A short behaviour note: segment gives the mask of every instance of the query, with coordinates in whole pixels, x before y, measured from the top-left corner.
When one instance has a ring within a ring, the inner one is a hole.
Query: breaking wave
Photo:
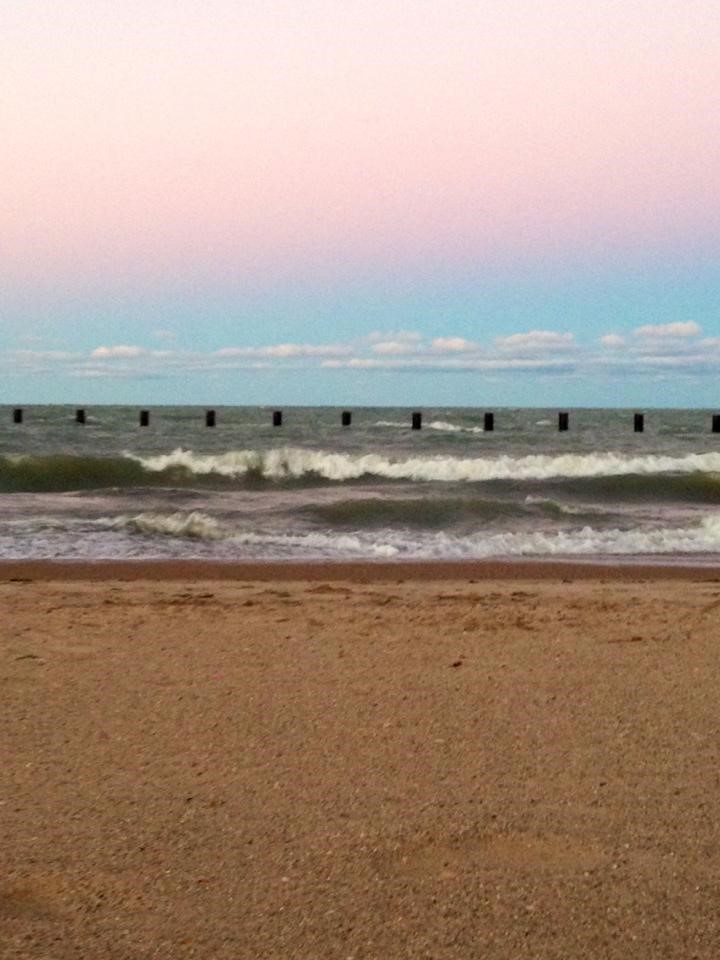
[[[717,556],[720,552],[720,513],[705,515],[694,524],[675,527],[646,527],[602,529],[589,525],[567,530],[510,531],[490,533],[481,530],[457,536],[445,531],[412,531],[405,529],[356,530],[352,532],[317,531],[291,532],[236,530],[200,513],[184,514],[144,514],[109,519],[98,522],[107,530],[155,538],[158,543],[168,540],[214,543],[222,551],[216,555],[226,559],[340,559],[344,558],[391,559],[478,559],[524,557],[568,557]],[[193,556],[193,548],[189,546],[182,555]],[[119,556],[115,546],[110,555]]]
[[[124,530],[145,535],[158,535],[205,540],[218,540],[223,538],[224,534],[218,522],[213,518],[199,511],[194,511],[187,513],[177,512],[169,514],[147,512],[132,516],[121,516],[108,521],[99,521],[99,525],[116,530]]]
[[[717,563],[720,552],[720,510],[672,525],[660,521],[608,526],[596,522],[576,523],[571,527],[544,526],[527,529],[492,529],[481,523],[460,531],[428,527],[398,526],[359,526],[333,529],[329,524],[314,530],[292,525],[257,528],[231,516],[214,517],[201,511],[179,512],[146,511],[136,514],[86,520],[37,517],[9,523],[0,521],[0,555],[9,558],[74,558],[121,559],[127,557],[202,557],[223,560],[276,560],[409,559],[424,560],[538,558],[569,558],[656,557],[676,560],[684,556]]]
[[[702,473],[720,475],[720,453],[690,454],[678,457],[655,455],[632,456],[610,452],[606,453],[510,456],[467,458],[446,456],[395,458],[373,453],[363,454],[336,453],[320,450],[286,447],[262,452],[251,450],[230,451],[222,454],[202,455],[178,448],[170,454],[146,457],[130,454],[125,455],[151,473],[179,469],[196,476],[216,475],[235,479],[249,476],[278,481],[311,477],[338,482],[368,478],[432,482],[484,482],[498,480],[537,480],[629,476],[643,476]]]
[[[588,525],[576,530],[517,532],[500,533],[486,537],[463,538],[458,555],[482,557],[543,556],[553,557],[572,556],[627,556],[713,554],[720,552],[720,513],[702,518],[697,525],[675,528],[671,527],[599,530]],[[454,556],[450,548],[445,556]],[[469,547],[470,553],[463,553]]]
[[[125,487],[137,486],[145,482],[146,472],[141,463],[128,458],[78,456],[67,454],[50,455],[7,455],[0,458],[0,492],[47,492],[104,488],[120,486]]]
[[[247,530],[235,530],[198,511],[185,514],[181,513],[167,514],[151,513],[102,519],[96,523],[105,529],[149,536],[207,541],[223,541],[237,556],[272,557],[344,556],[390,558],[398,555],[399,547],[387,543],[377,542],[365,537],[348,534],[328,532],[286,533],[265,533]]]
[[[52,492],[99,489],[155,487],[231,487],[286,483],[297,485],[377,480],[428,483],[478,484],[491,482],[563,484],[567,489],[599,497],[615,495],[656,498],[674,498],[712,502],[720,502],[720,451],[677,456],[629,455],[612,452],[574,454],[479,457],[431,456],[395,457],[377,453],[356,454],[295,447],[286,447],[263,451],[249,449],[202,455],[180,447],[167,454],[144,456],[129,452],[120,457],[99,458],[65,455],[0,457],[0,492]]]

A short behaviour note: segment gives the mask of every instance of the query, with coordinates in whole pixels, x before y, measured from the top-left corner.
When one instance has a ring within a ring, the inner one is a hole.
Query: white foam
[[[201,540],[220,540],[225,535],[217,521],[199,511],[193,511],[188,513],[178,512],[167,514],[148,512],[130,516],[125,515],[109,520],[96,521],[98,525],[117,530],[125,530],[146,535],[160,535],[189,538]]]
[[[689,454],[675,457],[649,454],[633,456],[612,452],[599,453],[462,458],[447,456],[393,458],[373,453],[358,455],[289,447],[266,451],[242,450],[203,455],[179,448],[168,454],[145,457],[129,453],[125,455],[139,463],[148,471],[155,472],[180,467],[195,475],[217,475],[239,479],[251,472],[270,480],[297,479],[311,475],[334,481],[348,481],[367,476],[414,481],[480,482],[494,480],[539,480],[553,478],[585,478],[605,476],[670,474],[701,472],[720,473],[720,453]]]
[[[480,434],[484,433],[484,428],[477,426],[463,426],[440,420],[431,421],[424,425],[428,429],[444,432],[456,432],[476,434]],[[402,428],[407,429],[411,426],[410,422],[381,420],[375,422],[375,426],[381,427]]]
[[[202,557],[222,559],[416,559],[420,560],[477,559],[523,557],[666,557],[694,556],[700,560],[720,557],[720,512],[702,515],[696,522],[674,527],[646,525],[629,529],[597,529],[588,525],[568,530],[509,531],[490,533],[479,530],[461,536],[440,531],[426,532],[397,529],[335,533],[329,530],[288,533],[268,530],[240,530],[232,526],[222,526],[212,518],[196,511],[189,513],[144,513],[81,523],[63,530],[52,527],[26,532],[22,536],[0,529],[0,557],[11,558],[42,558]],[[113,532],[123,537],[109,537]]]
[[[304,534],[287,534],[255,533],[248,532],[232,536],[233,544],[262,548],[273,554],[288,556],[296,555],[301,557],[312,556],[345,556],[387,558],[396,557],[400,551],[399,547],[390,543],[374,541],[369,535],[364,537],[346,534],[326,534],[315,532]]]
[[[403,529],[341,533],[317,531],[290,533],[223,528],[216,520],[198,511],[168,514],[146,513],[96,522],[105,528],[149,535],[210,541],[222,541],[240,555],[292,557],[354,557],[440,559],[527,556],[598,556],[696,554],[720,554],[720,513],[705,514],[693,525],[673,527],[646,526],[629,529],[597,529],[591,526],[567,530],[506,531],[489,534],[481,530],[471,534],[455,535],[440,531],[419,534]]]
[[[478,559],[524,557],[580,557],[714,555],[720,554],[720,514],[704,517],[696,526],[677,528],[648,528],[599,530],[589,526],[569,531],[506,532],[487,535],[483,533],[455,536],[441,532],[416,536],[406,531],[387,530],[370,533],[336,536],[313,534],[282,537],[252,534],[232,539],[259,553],[287,557],[354,557],[410,559]]]
[[[561,502],[553,498],[533,495],[526,495],[523,502],[528,505],[546,506],[553,508],[559,513],[571,516],[593,514],[604,514],[608,511],[605,508],[588,504],[576,505]]]
[[[356,535],[315,532],[297,534],[232,530],[228,527],[223,527],[213,518],[198,511],[187,513],[176,512],[171,514],[143,513],[133,516],[124,516],[96,521],[96,525],[105,529],[125,531],[147,535],[214,541],[222,540],[228,545],[239,547],[249,547],[253,553],[288,556],[329,555],[373,556],[380,558],[392,558],[399,552],[397,547],[387,543],[377,542],[368,537],[362,538]]]
[[[460,555],[482,557],[525,556],[597,556],[693,554],[720,553],[720,513],[702,517],[698,525],[683,527],[671,527],[599,530],[589,526],[576,530],[547,532],[543,531],[498,533],[490,536],[475,535],[452,542],[452,538],[440,535],[434,547],[440,549],[442,556]]]
[[[462,426],[443,421],[431,421],[426,425],[431,429],[446,432],[455,432],[476,434],[480,434],[484,433],[484,428],[477,426],[472,426],[470,427]]]

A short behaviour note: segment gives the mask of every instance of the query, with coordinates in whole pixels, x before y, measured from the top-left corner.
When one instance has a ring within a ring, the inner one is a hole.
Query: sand
[[[601,568],[470,565],[442,569],[362,565],[351,568],[215,568],[211,566],[34,564],[0,567],[0,837],[0,957],[132,960],[183,958],[358,960],[406,958],[716,960],[720,950],[720,708],[720,571]]]

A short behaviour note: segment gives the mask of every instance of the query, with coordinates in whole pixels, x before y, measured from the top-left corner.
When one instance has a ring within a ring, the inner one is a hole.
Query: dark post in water
[[[281,410],[277,410],[273,412],[272,422],[274,427],[281,427],[283,419],[283,414]]]
[[[642,433],[644,430],[644,414],[640,413],[634,413],[634,432],[638,433]]]
[[[420,430],[422,427],[422,412],[413,412],[412,414],[411,425],[413,430]]]
[[[714,414],[712,417],[712,433],[720,433],[720,414]]]
[[[349,411],[343,411],[341,415],[341,425],[344,427],[350,427],[352,420],[352,413]]]
[[[207,410],[205,416],[205,421],[206,427],[216,427],[216,414],[215,410]]]
[[[141,427],[145,427],[149,426],[150,418],[150,414],[148,410],[141,410],[139,416],[139,424]]]
[[[77,408],[75,418],[77,424],[86,424],[86,411],[82,408]]]
[[[486,412],[484,415],[484,424],[483,426],[484,432],[490,432],[494,431],[494,413],[490,412]]]
[[[22,408],[15,408],[13,411],[13,424],[22,424],[23,420],[23,412]]]
[[[558,415],[558,429],[561,433],[569,430],[569,412],[560,412]]]

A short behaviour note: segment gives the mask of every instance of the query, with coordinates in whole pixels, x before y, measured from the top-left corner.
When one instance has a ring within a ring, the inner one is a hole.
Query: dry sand
[[[719,572],[515,567],[510,580],[489,566],[424,569],[385,567],[287,569],[212,568],[7,565],[0,572],[1,731],[0,736],[0,957],[135,960],[183,958],[358,960],[407,958],[715,960],[720,954]]]

